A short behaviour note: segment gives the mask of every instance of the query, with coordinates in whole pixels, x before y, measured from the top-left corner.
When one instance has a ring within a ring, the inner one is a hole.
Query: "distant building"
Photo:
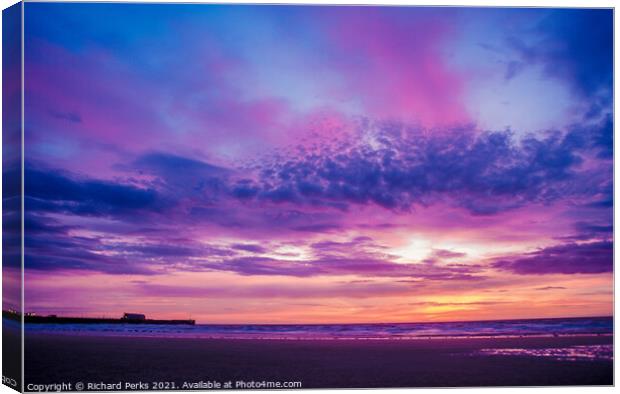
[[[146,316],[144,314],[130,313],[124,313],[124,314],[122,318],[124,320],[146,320]]]

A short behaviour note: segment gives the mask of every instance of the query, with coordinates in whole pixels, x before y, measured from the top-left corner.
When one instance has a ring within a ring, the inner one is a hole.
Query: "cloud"
[[[529,42],[516,35],[508,38],[508,45],[519,54],[520,60],[508,63],[507,76],[513,76],[527,65],[542,65],[547,75],[552,78],[558,78],[568,82],[575,92],[588,100],[590,111],[585,118],[591,118],[605,113],[611,109],[613,73],[613,12],[608,9],[564,9],[551,11],[535,28],[537,34],[534,42]]]
[[[178,177],[183,177],[189,174],[193,176],[198,176],[205,178],[212,176],[222,176],[228,174],[230,170],[207,163],[203,161],[163,152],[152,152],[140,156],[129,166],[135,170],[143,171],[164,177],[168,180]]]
[[[379,124],[369,130],[361,130],[356,138],[362,142],[326,145],[305,155],[264,162],[258,180],[246,181],[244,187],[253,192],[244,194],[245,199],[253,199],[272,203],[330,207],[346,210],[352,205],[375,205],[390,210],[408,210],[415,206],[425,206],[442,201],[461,207],[475,215],[492,215],[531,204],[548,204],[567,199],[594,202],[594,197],[608,191],[610,164],[595,159],[601,148],[594,132],[585,132],[582,128],[576,127],[564,133],[551,132],[539,137],[530,136],[516,141],[509,131],[499,132],[478,132],[472,129],[451,129],[437,134],[401,125]],[[596,169],[581,168],[585,157],[592,158]],[[598,125],[594,130],[609,129],[607,120]]]
[[[185,268],[189,270],[205,270],[201,265],[203,261],[220,261],[224,258],[231,258],[238,255],[240,250],[258,253],[264,250],[257,245],[247,244],[211,244],[198,242],[167,231],[157,232],[140,231],[139,238],[131,234],[123,234],[123,227],[114,227],[105,234],[113,233],[114,237],[109,237],[96,232],[92,235],[94,228],[77,225],[69,226],[52,217],[28,212],[25,218],[25,265],[27,269],[48,271],[53,270],[83,270],[117,274],[142,274],[147,275],[160,274]],[[13,256],[17,266],[19,262],[19,249],[14,249],[15,256],[6,254],[9,262]],[[4,233],[5,240],[14,239],[19,240],[19,234]],[[91,235],[81,235],[86,230]],[[20,217],[14,217],[17,222]]]
[[[139,238],[127,237],[120,239],[109,239],[102,235],[78,236],[83,229],[79,225],[67,226],[52,218],[41,215],[28,214],[27,218],[26,257],[25,264],[28,269],[41,270],[85,270],[116,274],[141,274],[150,275],[178,271],[196,272],[217,271],[233,272],[245,276],[260,276],[269,275],[299,277],[354,275],[360,277],[406,278],[411,280],[468,281],[483,279],[481,266],[476,264],[441,264],[439,255],[431,261],[405,263],[396,261],[397,257],[386,253],[385,248],[369,237],[359,236],[346,241],[338,242],[327,240],[312,242],[296,241],[295,246],[304,250],[302,254],[285,252],[287,244],[279,242],[260,245],[252,243],[208,243],[163,233],[142,234]],[[441,253],[444,258],[450,259],[459,254],[451,253]]]
[[[613,232],[613,226],[609,225],[603,225],[585,222],[577,222],[575,225],[577,229],[580,233],[584,233],[590,235],[599,235],[601,234],[610,236]]]
[[[358,237],[346,242],[323,241],[306,245],[309,249],[310,256],[300,260],[281,259],[263,256],[247,256],[203,262],[195,265],[196,269],[209,269],[234,272],[243,275],[278,275],[300,277],[326,276],[337,275],[354,275],[364,277],[377,277],[419,279],[426,280],[447,280],[466,281],[483,279],[481,266],[476,264],[435,264],[439,261],[410,262],[404,263],[395,261],[398,257],[385,253],[385,248],[367,237]]]
[[[78,224],[68,225],[47,215],[31,212],[26,216],[25,265],[30,270],[85,270],[116,274],[138,274],[151,275],[177,271],[226,271],[248,276],[263,275],[302,277],[352,275],[363,277],[406,278],[410,279],[471,281],[483,279],[481,265],[449,264],[438,264],[442,258],[451,259],[462,254],[442,251],[432,261],[418,262],[396,262],[397,257],[385,252],[385,247],[377,243],[371,237],[360,236],[339,242],[328,240],[313,242],[297,241],[295,246],[304,250],[303,257],[282,252],[285,243],[214,243],[198,242],[191,237],[185,238],[181,232],[173,236],[168,232],[141,232],[139,238],[131,235],[121,238],[122,228],[113,227],[111,231],[117,237],[109,238],[98,232],[92,233],[92,226],[84,227]],[[86,228],[89,235],[81,235]],[[5,237],[20,235],[7,233]]]
[[[565,79],[571,82],[582,94],[591,95],[595,94],[602,88],[610,88],[612,79],[613,55],[613,14],[610,10],[600,9],[591,9],[587,10],[556,10],[541,20],[536,29],[540,34],[535,44],[529,44],[515,36],[510,37],[509,44],[521,54],[524,63],[539,63],[544,65],[548,75]],[[521,63],[513,62],[509,64],[509,71],[514,70]]]
[[[307,283],[302,286],[293,284],[263,285],[230,286],[213,284],[202,286],[182,286],[151,284],[137,284],[136,289],[140,295],[162,297],[170,297],[207,298],[211,299],[230,298],[275,299],[281,298],[290,299],[310,298],[315,299],[352,298],[359,299],[377,297],[388,297],[398,295],[411,294],[414,289],[409,286],[396,283],[355,283],[320,285],[313,283]]]
[[[81,117],[78,113],[72,112],[63,112],[52,110],[54,111],[50,111],[50,115],[55,118],[75,123],[79,123],[83,122]]]
[[[26,209],[31,210],[49,212],[63,212],[87,216],[97,216],[108,215],[125,217],[123,216],[142,212],[159,210],[167,205],[156,191],[150,188],[141,188],[128,184],[117,182],[79,178],[56,170],[40,169],[26,164],[25,175],[25,197],[27,201]]]
[[[71,233],[80,227],[64,225],[56,219],[27,212],[24,219],[25,227],[24,248],[25,246],[24,264],[27,269],[48,271],[55,270],[86,270],[117,274],[143,274],[148,275],[153,274],[157,271],[158,267],[150,265],[151,261],[144,259],[130,258],[126,255],[113,254],[105,241],[97,237],[87,237],[75,235]]]
[[[426,301],[422,301],[418,302],[407,303],[407,305],[414,306],[488,306],[493,305],[508,304],[512,302],[507,301],[484,301],[462,302],[440,302]]]
[[[253,244],[234,244],[230,246],[235,250],[239,250],[258,254],[262,254],[267,252],[267,249],[259,245]]]
[[[613,243],[609,241],[603,241],[578,244],[574,243],[553,246],[510,259],[504,259],[493,263],[493,267],[501,270],[523,275],[538,274],[592,274],[613,272]]]
[[[316,223],[318,224],[304,225],[299,226],[291,228],[293,229],[291,230],[303,232],[322,233],[326,233],[342,229],[341,225],[334,223]]]
[[[154,226],[213,226],[247,233],[282,234],[292,231],[309,233],[340,232],[349,225],[343,221],[347,212],[356,207],[376,208],[398,214],[407,214],[416,209],[441,204],[459,208],[474,216],[490,216],[531,205],[549,205],[561,202],[604,210],[612,203],[611,161],[599,157],[600,145],[593,125],[585,129],[575,127],[565,132],[549,132],[538,138],[531,136],[517,141],[510,132],[480,132],[471,128],[446,129],[436,133],[398,123],[361,124],[352,139],[315,145],[296,154],[268,155],[250,169],[220,167],[204,161],[169,153],[153,152],[140,155],[117,167],[126,176],[103,180],[29,164],[26,168],[26,203],[29,210],[42,214],[62,213],[82,217],[112,217],[129,226],[138,217]],[[609,128],[606,120],[600,127]],[[12,180],[10,169],[5,175]]]
[[[447,57],[443,51],[444,45],[449,42],[457,23],[450,12],[437,12],[431,9],[396,9],[371,7],[358,9],[352,12],[343,9],[317,15],[327,33],[329,64],[342,78],[333,90],[341,88],[340,95],[362,107],[364,113],[380,118],[397,119],[418,122],[426,125],[451,124],[468,122],[469,118],[461,100],[467,75],[450,66]]]
[[[575,233],[573,235],[558,237],[555,239],[566,241],[578,241],[611,240],[613,236],[613,226],[611,223],[612,218],[610,213],[608,220],[594,221],[579,221],[574,223],[574,229]]]
[[[382,246],[375,243],[372,238],[365,236],[359,236],[347,242],[343,242],[329,241],[325,240],[311,244],[310,246],[316,254],[321,255],[332,254],[347,255],[353,251],[371,254],[379,252],[384,249]]]
[[[450,250],[439,249],[435,249],[432,254],[433,259],[434,258],[446,259],[450,259],[461,258],[466,257],[466,253],[452,251]]]

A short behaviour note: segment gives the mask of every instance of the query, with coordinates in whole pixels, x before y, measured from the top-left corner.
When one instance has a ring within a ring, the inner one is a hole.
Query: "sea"
[[[356,340],[371,339],[376,340],[471,337],[514,337],[539,336],[613,335],[613,317],[589,317],[587,318],[562,318],[451,322],[403,323],[341,324],[212,324],[178,325],[122,324],[26,324],[25,333],[41,333],[79,335],[191,338],[258,339],[281,339],[285,340],[312,339]]]
[[[515,338],[538,337],[568,337],[589,336],[612,337],[611,340],[589,341],[580,344],[576,342],[538,342],[538,346],[524,343],[519,346],[519,341],[507,343],[498,342],[488,348],[484,347],[468,351],[472,357],[531,357],[573,362],[613,362],[613,317],[588,317],[586,318],[561,318],[452,322],[352,324],[208,324],[186,325],[124,324],[74,324],[26,323],[24,330],[27,338],[29,334],[82,336],[105,336],[128,337],[228,339],[279,340],[439,340],[447,338]],[[3,319],[3,329],[19,330],[19,322]]]

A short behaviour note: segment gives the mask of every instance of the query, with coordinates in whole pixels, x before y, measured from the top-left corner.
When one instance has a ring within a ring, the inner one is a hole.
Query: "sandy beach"
[[[563,348],[569,346],[609,345],[614,341],[611,336],[584,336],[572,337],[424,339],[408,340],[254,340],[79,336],[30,333],[26,335],[26,383],[41,384],[63,382],[136,382],[171,381],[178,385],[184,382],[219,381],[301,381],[304,388],[423,387],[485,386],[598,385],[613,385],[613,362],[609,360],[558,360],[553,358],[512,355],[487,355],[477,353],[482,349],[524,349]]]

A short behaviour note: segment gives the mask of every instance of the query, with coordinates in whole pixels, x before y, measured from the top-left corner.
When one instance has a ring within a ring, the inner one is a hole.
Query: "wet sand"
[[[613,385],[613,362],[609,360],[589,361],[572,361],[541,357],[502,355],[475,355],[476,351],[487,348],[538,348],[583,345],[612,344],[612,336],[550,337],[524,338],[471,338],[449,339],[443,338],[408,340],[274,340],[147,338],[54,335],[26,333],[26,383],[42,384],[64,382],[135,382],[172,381],[178,386],[185,382],[214,381],[301,381],[303,388],[510,386],[579,385]]]

